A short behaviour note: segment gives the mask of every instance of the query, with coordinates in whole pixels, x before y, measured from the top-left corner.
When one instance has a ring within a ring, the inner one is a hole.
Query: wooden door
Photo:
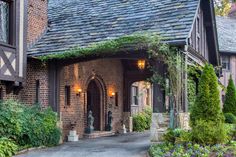
[[[94,118],[94,130],[100,130],[101,112],[101,103],[100,92],[99,88],[94,80],[93,80],[89,83],[87,93],[87,114],[91,109],[92,113],[92,114]]]

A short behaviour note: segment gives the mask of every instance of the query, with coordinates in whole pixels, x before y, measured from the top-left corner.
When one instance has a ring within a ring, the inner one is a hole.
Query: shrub
[[[226,113],[224,114],[225,118],[225,122],[231,124],[235,124],[236,122],[236,116],[233,115],[235,114],[230,113]]]
[[[186,131],[181,129],[177,129],[173,130],[174,129],[168,129],[166,133],[163,136],[165,142],[168,142],[174,144],[181,144],[190,142],[192,139],[191,132]]]
[[[133,116],[133,130],[136,131],[140,132],[145,131],[146,128],[148,127],[146,122],[146,118],[144,114],[142,113],[140,113]]]
[[[197,98],[193,106],[192,107],[190,115],[190,122],[192,129],[193,140],[196,142],[206,144],[212,144],[221,143],[225,141],[226,141],[226,131],[224,128],[224,117],[222,111],[220,107],[220,102],[218,86],[218,80],[213,67],[212,65],[205,65],[203,72],[200,78]]]
[[[150,129],[152,120],[152,109],[149,107],[145,109],[144,112],[143,112],[146,118],[146,129],[145,127],[146,130]]]
[[[150,129],[152,118],[152,112],[151,108],[146,108],[144,111],[133,116],[133,130],[136,131],[140,132]]]
[[[7,100],[0,103],[0,132],[1,136],[10,138],[17,142],[21,147],[26,145],[31,146],[39,146],[43,145],[48,146],[56,145],[59,143],[60,135],[60,131],[57,125],[57,117],[56,113],[51,110],[50,108],[43,110],[38,106],[35,105],[31,106],[26,106],[15,101],[11,100]]]
[[[234,83],[232,79],[232,77],[231,75],[228,83],[226,94],[225,96],[225,100],[223,108],[224,113],[233,113],[236,117],[236,91]]]
[[[225,129],[225,127],[224,123],[217,123],[213,121],[211,121],[199,120],[195,122],[195,126],[193,126],[192,131],[192,138],[194,142],[205,145],[209,145],[207,144],[213,145],[219,143],[223,143],[227,141],[227,129]]]
[[[0,157],[10,157],[15,154],[18,149],[18,146],[12,141],[6,138],[0,138]]]
[[[18,102],[10,100],[6,101],[2,101],[0,104],[0,135],[3,136],[13,139],[17,139],[21,135],[22,129],[22,122],[21,115],[22,115],[24,111],[22,107]]]

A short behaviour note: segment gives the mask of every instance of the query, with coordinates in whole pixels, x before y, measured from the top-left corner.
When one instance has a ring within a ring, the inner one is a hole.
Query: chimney
[[[233,2],[231,8],[231,9],[228,15],[229,17],[236,18],[236,2]]]
[[[28,45],[30,45],[36,42],[37,42],[37,40],[41,38],[44,33],[46,32],[48,24],[48,0],[28,0],[28,28],[27,41]]]

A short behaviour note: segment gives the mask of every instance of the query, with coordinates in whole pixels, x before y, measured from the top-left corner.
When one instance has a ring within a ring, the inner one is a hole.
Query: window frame
[[[138,86],[132,85],[131,88],[131,104],[134,105],[138,106],[139,104],[138,96],[139,94],[139,90]],[[136,92],[134,94],[134,89],[133,91],[134,87]]]
[[[230,56],[226,55],[223,56],[221,56],[221,60],[222,70],[226,71],[230,71],[231,68],[230,63],[230,59],[231,61]],[[225,63],[226,65],[226,66],[224,69],[223,63]],[[229,63],[223,62],[223,60],[224,58],[225,60],[224,61],[227,61]]]
[[[0,0],[1,1],[9,3],[9,29],[8,38],[8,42],[6,42],[0,41],[0,46],[11,47],[11,48],[15,48],[16,44],[16,7],[15,0]]]
[[[35,99],[35,103],[40,103],[40,80],[36,80],[35,83],[35,97],[36,95]]]
[[[71,104],[71,87],[68,85],[66,85],[64,89],[65,94],[64,92],[65,96],[65,101],[64,99],[65,106],[70,106]]]

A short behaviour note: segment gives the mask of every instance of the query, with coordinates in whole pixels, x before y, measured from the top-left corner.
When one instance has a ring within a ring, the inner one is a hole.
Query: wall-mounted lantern
[[[81,95],[82,91],[82,89],[80,88],[76,88],[76,95],[79,96]]]
[[[140,59],[139,61],[138,59],[137,65],[140,70],[144,70],[146,65],[146,61],[144,59]]]
[[[116,94],[114,93],[116,92],[111,92],[110,94],[110,98],[114,98]]]

